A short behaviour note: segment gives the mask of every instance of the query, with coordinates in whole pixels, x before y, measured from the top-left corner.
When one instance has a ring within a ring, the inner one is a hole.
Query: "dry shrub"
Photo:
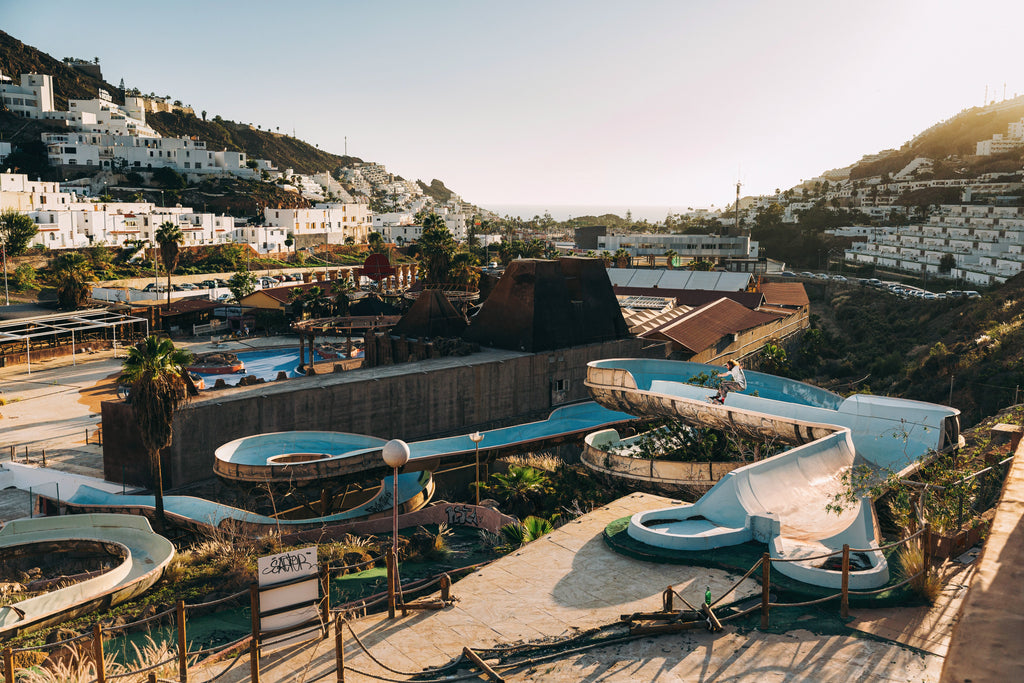
[[[511,466],[521,466],[532,467],[547,472],[556,472],[560,466],[564,464],[562,460],[546,452],[526,452],[501,458],[502,461],[507,463]]]

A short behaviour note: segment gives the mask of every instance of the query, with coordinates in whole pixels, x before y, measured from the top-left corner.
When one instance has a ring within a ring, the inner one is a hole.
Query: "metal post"
[[[46,448],[42,449],[42,466],[45,467],[46,465],[46,456],[45,449]]]
[[[55,482],[56,491],[57,505],[57,516],[61,516],[61,501],[59,491],[59,482]]]
[[[673,603],[674,599],[673,592],[673,586],[669,585],[663,593],[663,607],[662,611],[667,612],[673,611]]]
[[[321,585],[323,593],[323,598],[321,604],[321,617],[323,624],[323,635],[322,639],[326,639],[329,635],[330,623],[330,571],[324,568],[321,578]]]
[[[98,623],[93,626],[93,638],[94,660],[98,683],[105,683],[106,679],[102,637],[102,626]]]
[[[763,553],[762,560],[762,598],[761,621],[761,627],[766,629],[769,625],[769,608],[770,574],[771,560],[768,553]]]
[[[395,601],[395,586],[394,573],[395,557],[393,548],[387,551],[386,556],[387,578],[388,602],[388,615],[389,619],[394,619],[396,610]]]
[[[927,572],[931,563],[931,554],[932,548],[930,523],[926,521],[923,527],[923,532],[922,539],[923,549],[922,553],[923,557],[923,570]]]
[[[34,509],[33,500],[32,487],[29,487],[28,492],[29,496],[30,518],[34,518]]]
[[[179,679],[180,683],[187,683],[188,679],[188,658],[186,631],[185,603],[181,598],[176,603],[177,637]]]
[[[259,642],[260,636],[259,599],[259,591],[258,584],[254,583],[250,586],[251,619],[252,635],[250,646],[250,680],[254,683],[259,683]]]
[[[842,551],[842,572],[841,595],[841,616],[846,619],[849,615],[849,583],[850,561],[850,548],[848,544],[844,544]]]
[[[77,364],[76,361],[75,346],[74,331],[72,328],[71,333],[71,340],[72,350],[73,366]]]

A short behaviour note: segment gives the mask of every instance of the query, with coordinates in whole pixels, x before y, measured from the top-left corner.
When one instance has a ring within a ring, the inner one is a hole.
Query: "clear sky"
[[[0,29],[56,57],[100,58],[105,79],[174,98],[225,118],[290,131],[330,152],[350,154],[383,164],[404,178],[441,179],[468,201],[479,204],[559,204],[704,206],[729,202],[739,177],[745,194],[767,193],[906,141],[925,128],[983,100],[987,84],[990,99],[1024,92],[1021,48],[1024,2],[921,0],[792,1],[586,0],[232,1],[0,0]]]

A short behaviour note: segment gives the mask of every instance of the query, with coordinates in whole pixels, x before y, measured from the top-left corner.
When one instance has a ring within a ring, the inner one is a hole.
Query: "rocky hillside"
[[[259,130],[215,116],[208,120],[177,112],[147,115],[147,122],[163,136],[195,136],[207,142],[209,149],[243,151],[251,157],[270,159],[280,169],[292,168],[301,174],[335,170],[360,159],[328,153],[293,137]],[[107,90],[113,101],[123,105],[123,96],[117,85],[88,75],[0,30],[0,72],[17,82],[21,73],[41,73],[53,75],[54,85],[54,104],[58,110],[67,110],[69,99],[95,99],[100,88]],[[55,128],[42,122],[28,121],[0,111],[0,138],[21,144],[39,140],[39,133]]]

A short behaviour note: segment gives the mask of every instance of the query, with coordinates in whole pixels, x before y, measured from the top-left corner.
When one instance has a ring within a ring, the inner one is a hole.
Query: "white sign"
[[[266,632],[287,629],[319,618],[320,586],[316,545],[301,549],[259,558],[257,562],[258,583],[260,590],[260,630]],[[317,624],[292,634],[283,634],[269,639],[263,644],[278,647],[316,637],[321,625]],[[297,581],[281,587],[277,584]]]
[[[307,576],[316,576],[318,572],[317,555],[317,546],[312,546],[301,549],[258,558],[257,563],[258,583],[260,588],[267,588],[275,584]]]

